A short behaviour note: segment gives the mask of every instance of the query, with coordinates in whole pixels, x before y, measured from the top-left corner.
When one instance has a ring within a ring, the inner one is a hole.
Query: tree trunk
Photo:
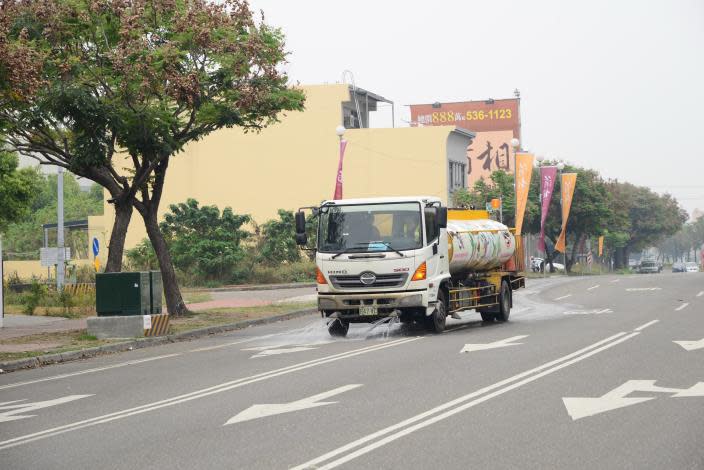
[[[175,316],[184,314],[188,312],[179,289],[171,257],[165,240],[160,230],[155,209],[151,207],[147,206],[144,211],[140,211],[145,223],[148,236],[151,242],[158,260],[162,276],[162,280],[167,309],[168,313]]]
[[[583,240],[583,235],[579,233],[578,232],[575,236],[575,240],[570,258],[569,262],[570,266],[570,272],[575,263],[575,259],[577,254],[577,252]]]
[[[108,249],[108,259],[105,268],[105,272],[120,272],[122,268],[122,264],[126,234],[128,229],[133,211],[133,206],[130,202],[116,203],[115,204],[115,219],[110,238]]]

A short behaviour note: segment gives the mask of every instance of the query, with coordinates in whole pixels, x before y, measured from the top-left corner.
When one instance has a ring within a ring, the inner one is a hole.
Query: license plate
[[[375,316],[378,314],[377,307],[373,306],[360,306],[359,313],[362,316]]]

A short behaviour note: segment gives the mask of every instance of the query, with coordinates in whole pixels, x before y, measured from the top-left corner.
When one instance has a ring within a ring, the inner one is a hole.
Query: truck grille
[[[331,282],[335,288],[390,288],[403,286],[408,276],[408,273],[395,273],[393,274],[377,274],[374,282],[370,284],[365,284],[361,282],[360,275],[346,275],[330,276]]]

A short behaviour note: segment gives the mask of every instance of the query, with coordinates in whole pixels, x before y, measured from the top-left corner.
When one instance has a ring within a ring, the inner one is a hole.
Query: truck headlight
[[[422,305],[422,296],[421,294],[417,294],[415,295],[414,295],[403,297],[399,300],[398,304],[400,307],[409,306],[418,306]]]

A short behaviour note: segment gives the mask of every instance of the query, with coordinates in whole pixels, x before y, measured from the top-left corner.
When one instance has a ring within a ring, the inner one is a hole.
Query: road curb
[[[156,346],[164,344],[195,339],[200,337],[224,333],[249,327],[293,319],[315,313],[316,309],[305,309],[273,316],[241,321],[229,324],[201,328],[176,334],[156,337],[148,337],[112,344],[79,350],[45,355],[35,357],[4,362],[0,362],[0,373],[14,372],[18,370],[35,368],[54,364],[89,358],[100,355],[120,352]]]
[[[240,291],[249,291],[272,290],[303,288],[317,287],[317,285],[314,281],[310,283],[292,283],[282,284],[240,285],[226,286],[214,288],[193,289],[192,292],[217,292]]]

